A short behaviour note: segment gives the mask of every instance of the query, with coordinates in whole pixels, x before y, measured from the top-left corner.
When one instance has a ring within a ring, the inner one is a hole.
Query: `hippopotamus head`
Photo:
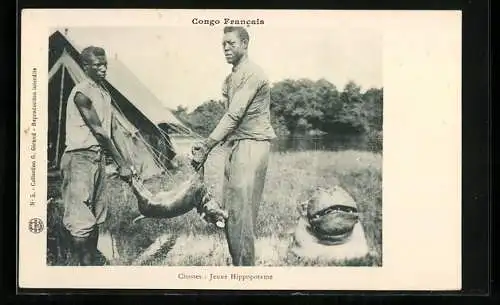
[[[339,186],[335,186],[331,188],[315,188],[309,191],[308,198],[305,203],[304,209],[311,231],[319,238],[325,238],[348,234],[353,230],[354,226],[357,222],[359,216],[356,202],[348,192]]]

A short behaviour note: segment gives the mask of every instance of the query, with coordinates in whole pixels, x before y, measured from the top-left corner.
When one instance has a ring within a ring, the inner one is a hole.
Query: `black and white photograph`
[[[48,183],[49,191],[47,263],[51,265],[141,265],[145,264],[175,266],[380,266],[382,261],[382,120],[383,96],[381,33],[367,29],[345,28],[320,30],[298,29],[259,29],[257,24],[226,26],[193,26],[182,28],[87,27],[54,29],[49,38],[49,70]]]
[[[446,289],[460,284],[459,166],[460,57],[460,17],[453,13],[356,12],[195,10],[31,10],[24,13],[21,125],[21,182],[19,271],[24,286],[61,288],[252,289]]]

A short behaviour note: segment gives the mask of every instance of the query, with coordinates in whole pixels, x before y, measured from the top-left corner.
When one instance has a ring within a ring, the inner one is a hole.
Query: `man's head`
[[[88,76],[95,81],[98,82],[102,81],[106,77],[107,67],[107,62],[105,50],[102,48],[93,46],[89,46],[83,50],[81,54],[81,58],[83,65],[85,71]]]
[[[225,27],[224,30],[223,44],[222,42],[225,57],[227,62],[231,64],[236,65],[240,60],[243,56],[247,54],[248,45],[249,41],[249,35],[246,29],[242,27]]]

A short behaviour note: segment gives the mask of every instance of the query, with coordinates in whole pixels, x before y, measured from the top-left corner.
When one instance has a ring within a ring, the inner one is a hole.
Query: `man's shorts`
[[[97,150],[92,150],[76,150],[63,153],[61,161],[62,185],[62,198],[64,202],[65,211],[63,218],[63,224],[73,237],[88,237],[96,225],[103,223],[107,215],[107,204],[101,200],[103,190],[105,186],[105,168],[106,164],[104,154]]]

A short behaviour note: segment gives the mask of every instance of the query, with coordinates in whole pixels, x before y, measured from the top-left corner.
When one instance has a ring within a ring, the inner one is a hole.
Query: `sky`
[[[231,70],[231,66],[225,62],[221,46],[222,34],[222,27],[197,26],[167,27],[134,27],[94,27],[68,28],[69,39],[80,48],[90,45],[102,46],[109,56],[117,57],[121,61],[169,108],[175,108],[179,105],[187,107],[190,111],[209,99],[219,99],[221,94],[222,81]],[[371,29],[344,26],[340,28],[306,28],[252,27],[248,28],[250,36],[249,57],[263,69],[272,83],[288,78],[309,78],[313,80],[324,78],[333,83],[338,89],[342,89],[347,82],[351,80],[362,86],[363,91],[372,87],[382,87],[382,49],[383,43],[381,33]]]

